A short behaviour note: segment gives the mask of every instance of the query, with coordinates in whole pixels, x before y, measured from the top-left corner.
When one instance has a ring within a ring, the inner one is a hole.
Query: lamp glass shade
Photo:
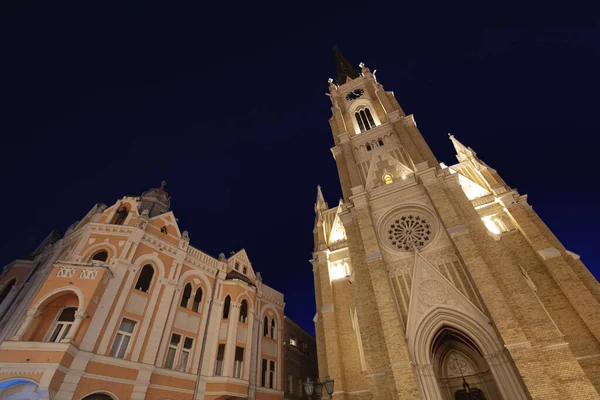
[[[328,376],[327,376],[323,383],[328,394],[331,396],[334,390],[334,379],[333,379]]]
[[[304,382],[303,384],[304,388],[305,391],[308,396],[311,396],[313,392],[313,383],[311,379],[309,378],[307,378]]]
[[[318,398],[321,398],[322,395],[323,385],[321,382],[317,381],[314,385],[316,396],[317,394]]]

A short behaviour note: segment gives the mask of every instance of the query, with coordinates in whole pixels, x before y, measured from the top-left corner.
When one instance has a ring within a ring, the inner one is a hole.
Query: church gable
[[[242,249],[234,254],[227,260],[228,266],[228,271],[234,270],[240,273],[253,279],[255,279],[255,273],[251,265],[251,263],[245,250],[246,249]]]
[[[403,179],[408,175],[412,173],[412,170],[398,160],[386,150],[380,147],[374,149],[369,164],[369,169],[365,183],[366,189],[371,189],[394,181],[399,179]]]
[[[161,233],[166,233],[173,236],[177,238],[181,238],[181,232],[178,226],[177,221],[172,211],[167,212],[149,219],[148,227],[152,227],[155,230],[157,230]]]

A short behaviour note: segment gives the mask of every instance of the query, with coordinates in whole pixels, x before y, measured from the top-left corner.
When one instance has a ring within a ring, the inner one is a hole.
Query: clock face
[[[357,99],[363,95],[364,94],[364,90],[359,88],[360,89],[355,89],[355,90],[347,94],[346,99],[347,100],[349,101]]]

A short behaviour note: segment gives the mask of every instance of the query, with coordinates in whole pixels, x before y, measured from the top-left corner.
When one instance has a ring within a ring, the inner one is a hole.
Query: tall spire
[[[318,186],[317,187],[317,196],[315,206],[315,213],[319,214],[319,211],[324,211],[328,209],[329,208],[327,203],[326,202],[322,193],[320,185]]]
[[[465,160],[470,158],[476,155],[475,151],[474,151],[469,147],[464,146],[462,143],[451,134],[449,132],[449,138],[452,142],[455,148],[457,154],[457,158],[459,162],[465,161]]]
[[[335,55],[336,69],[336,83],[340,86],[347,82],[348,79],[354,79],[359,77],[361,75],[359,73],[352,65],[342,54],[337,45],[334,45],[333,50]]]

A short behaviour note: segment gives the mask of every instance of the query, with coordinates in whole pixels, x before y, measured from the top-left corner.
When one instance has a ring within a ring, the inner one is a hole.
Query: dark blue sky
[[[341,196],[335,165],[329,149],[333,144],[329,127],[330,103],[327,97],[327,79],[335,74],[331,46],[337,43],[352,63],[366,62],[387,90],[393,90],[404,110],[415,115],[418,126],[440,161],[455,162],[448,131],[472,148],[512,186],[529,195],[529,202],[569,250],[576,252],[595,274],[600,277],[600,261],[596,252],[599,236],[597,146],[600,81],[600,32],[596,10],[567,7],[480,4],[467,6],[451,3],[413,5],[400,2],[322,3],[221,3],[209,5],[122,4],[114,8],[95,7],[89,4],[3,3],[0,10],[0,112],[2,192],[0,199],[4,225],[0,235],[0,264],[4,264],[32,250],[54,227],[63,232],[71,223],[83,217],[96,202],[111,204],[126,194],[137,194],[165,180],[180,227],[189,231],[193,245],[215,256],[244,248],[266,283],[285,293],[287,315],[313,332],[314,301],[311,265],[313,210],[316,184],[321,184],[331,206]]]

